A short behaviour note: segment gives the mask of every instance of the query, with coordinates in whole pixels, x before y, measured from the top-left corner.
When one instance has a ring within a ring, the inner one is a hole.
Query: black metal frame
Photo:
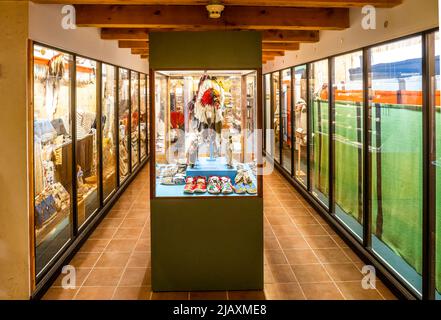
[[[308,139],[307,148],[307,189],[295,177],[295,173],[293,169],[294,177],[285,170],[282,164],[272,159],[275,166],[285,177],[330,224],[357,253],[361,256],[363,260],[373,265],[377,269],[378,275],[381,279],[391,286],[392,290],[402,298],[413,299],[434,300],[435,296],[436,285],[435,280],[436,210],[435,206],[436,196],[436,180],[435,169],[432,163],[436,159],[435,150],[436,145],[435,136],[434,97],[435,55],[433,34],[439,29],[433,29],[390,40],[297,65],[292,67],[292,71],[297,67],[306,66],[307,78],[307,102],[308,106],[307,119],[307,135]],[[370,152],[371,140],[371,127],[372,111],[370,101],[372,95],[371,80],[371,48],[411,38],[422,36],[423,64],[423,188],[423,272],[422,276],[423,286],[422,296],[414,290],[372,250],[372,212],[371,204],[372,182],[370,178],[372,171],[372,156]],[[333,88],[334,81],[333,76],[334,58],[359,51],[363,53],[363,145],[363,182],[362,206],[363,220],[363,238],[362,242],[335,217],[334,175],[335,165],[335,142],[333,138],[335,131],[334,93]],[[329,210],[311,194],[311,143],[311,116],[309,107],[311,98],[310,85],[310,68],[312,63],[328,59],[329,85],[329,104],[330,108],[329,121],[330,139],[329,143],[330,149],[329,165],[330,207]],[[285,69],[269,72],[272,80],[272,74],[286,70]],[[271,109],[273,104],[273,90],[271,90]],[[295,117],[291,116],[291,122],[295,121]],[[290,90],[294,90],[293,84]]]
[[[70,104],[69,108],[71,125],[72,153],[72,181],[70,225],[70,229],[71,239],[68,240],[59,251],[41,271],[40,273],[34,275],[36,284],[35,289],[31,294],[31,299],[37,299],[41,297],[55,280],[64,265],[68,263],[80,247],[110,210],[131,182],[148,161],[150,156],[148,145],[147,146],[147,156],[143,163],[139,163],[136,170],[132,172],[122,184],[119,178],[119,88],[119,66],[109,63],[81,55],[43,43],[36,41],[32,41],[32,51],[36,45],[59,52],[70,55],[72,61],[69,67],[69,72],[71,80],[70,85]],[[96,123],[97,137],[97,146],[99,162],[98,183],[99,207],[83,224],[82,226],[78,226],[77,192],[76,151],[76,113],[77,97],[76,93],[77,85],[77,57],[83,58],[96,62],[97,68],[96,81],[97,119]],[[101,121],[102,111],[102,64],[109,65],[115,67],[116,88],[115,111],[115,117],[117,144],[116,150],[117,158],[116,168],[117,180],[117,186],[114,192],[108,197],[107,201],[103,198],[102,153],[102,125]],[[32,262],[36,266],[36,256]],[[131,138],[129,134],[129,146],[131,142]],[[146,77],[148,80],[148,74],[144,73]],[[129,71],[129,77],[131,70],[124,68]],[[149,105],[146,107],[148,112]],[[33,78],[31,84],[33,86]]]

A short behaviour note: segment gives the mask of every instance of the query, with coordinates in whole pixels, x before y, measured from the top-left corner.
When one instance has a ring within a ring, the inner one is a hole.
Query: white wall
[[[263,72],[266,73],[324,58],[333,55],[357,49],[403,36],[433,28],[438,27],[438,0],[403,0],[403,4],[391,9],[377,9],[377,30],[365,30],[361,27],[361,23],[363,16],[360,8],[354,8],[350,10],[350,16],[351,28],[341,31],[324,31],[320,32],[320,42],[312,44],[301,44],[299,51],[288,51],[284,57],[279,57],[263,66]],[[388,23],[388,28],[384,27],[386,20]]]
[[[61,12],[63,5],[45,5],[29,3],[29,35],[30,39],[92,58],[142,72],[148,73],[148,61],[140,59],[139,55],[132,55],[129,49],[119,49],[117,40],[101,40],[99,29],[95,28],[79,28],[72,30],[66,30],[61,27],[61,21],[63,16]]]

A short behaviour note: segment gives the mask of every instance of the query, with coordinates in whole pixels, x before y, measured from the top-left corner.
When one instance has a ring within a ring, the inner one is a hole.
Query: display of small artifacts
[[[157,196],[224,195],[255,195],[257,191],[256,167],[254,167],[255,141],[248,132],[249,127],[253,133],[257,114],[254,96],[256,81],[256,73],[251,71],[194,71],[159,72],[155,74],[156,136],[160,140],[156,146],[156,174],[157,178],[156,191]]]
[[[118,129],[119,131],[119,165],[120,181],[123,182],[128,176],[130,172],[129,153],[129,117],[130,119],[129,110],[130,97],[129,93],[130,83],[129,74],[129,70],[123,69],[119,69],[119,79],[118,83],[119,87],[119,104],[118,109],[119,117],[118,121],[119,125]]]

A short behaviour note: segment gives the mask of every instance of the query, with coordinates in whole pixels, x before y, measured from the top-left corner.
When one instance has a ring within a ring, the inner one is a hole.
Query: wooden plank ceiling
[[[138,55],[143,59],[148,59],[148,34],[152,31],[196,31],[219,30],[257,30],[262,32],[263,64],[277,57],[285,55],[286,51],[299,50],[301,43],[319,42],[319,30],[342,30],[350,27],[349,14],[349,8],[370,5],[383,8],[389,8],[401,4],[403,0],[256,0],[252,1],[242,0],[222,0],[225,8],[220,19],[210,19],[205,6],[210,0],[32,0],[33,2],[47,4],[74,4],[76,9],[76,22],[78,27],[94,27],[101,28],[101,39],[110,40],[118,41],[119,48],[130,48],[132,54]]]

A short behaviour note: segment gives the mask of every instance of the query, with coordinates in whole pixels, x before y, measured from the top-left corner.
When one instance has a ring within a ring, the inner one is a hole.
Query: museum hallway
[[[138,299],[142,300],[155,299],[205,300],[276,299],[296,300],[313,299],[342,300],[395,299],[394,295],[377,279],[376,289],[364,290],[361,283],[363,276],[360,270],[364,264],[319,215],[307,203],[291,185],[277,172],[264,178],[264,226],[265,288],[264,292],[257,291],[201,292],[180,292],[152,293],[150,287],[150,233],[149,172],[147,164],[128,187],[122,196],[74,257],[70,263],[76,270],[76,288],[63,290],[61,274],[46,293],[43,299]]]

